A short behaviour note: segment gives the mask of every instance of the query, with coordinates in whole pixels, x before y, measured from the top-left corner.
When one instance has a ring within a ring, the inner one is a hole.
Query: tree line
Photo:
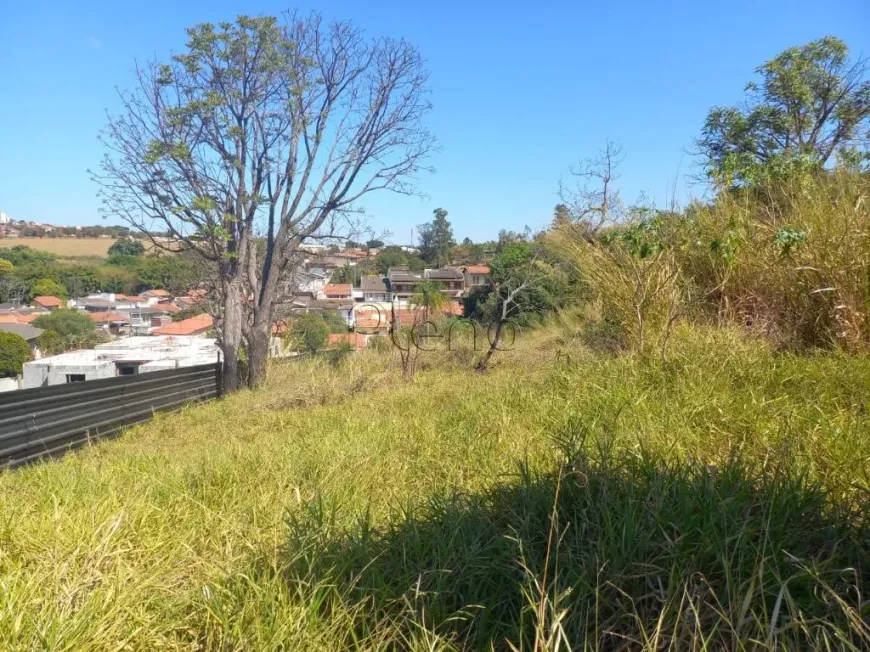
[[[201,269],[192,257],[183,253],[147,255],[141,242],[124,239],[110,246],[108,259],[99,265],[62,262],[56,255],[36,250],[23,245],[0,249],[0,302],[24,303],[39,295],[53,295],[62,299],[78,297],[99,292],[134,294],[150,289],[163,288],[175,294],[182,294],[195,284],[201,273]]]

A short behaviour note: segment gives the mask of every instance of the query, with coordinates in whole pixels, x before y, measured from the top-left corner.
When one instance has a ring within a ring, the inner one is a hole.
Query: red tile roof
[[[60,307],[63,302],[57,297],[48,295],[46,296],[37,296],[33,298],[33,302],[43,307],[48,308]]]
[[[354,325],[358,328],[368,328],[389,327],[391,318],[390,310],[382,310],[379,312],[373,309],[364,309],[354,311]]]
[[[336,296],[349,297],[352,293],[352,284],[327,284],[324,289],[324,293],[328,296]]]
[[[171,323],[154,330],[154,334],[159,335],[195,335],[203,333],[213,326],[213,319],[211,315],[203,314],[191,318],[176,322]]]
[[[490,272],[490,267],[483,265],[473,265],[465,268],[465,272],[472,274],[488,275]]]
[[[95,312],[93,313],[86,313],[91,319],[98,323],[129,322],[129,317],[117,313],[107,312]]]
[[[127,301],[135,303],[143,303],[147,301],[146,297],[138,295],[127,295],[126,298]],[[116,295],[116,301],[118,296]]]
[[[171,296],[169,292],[163,289],[152,289],[142,293],[146,296],[153,297],[169,297]]]

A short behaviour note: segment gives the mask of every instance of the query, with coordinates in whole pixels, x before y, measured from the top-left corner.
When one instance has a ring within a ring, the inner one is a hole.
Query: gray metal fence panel
[[[192,401],[208,401],[221,395],[221,369],[218,363],[145,373],[138,375],[103,379],[79,383],[16,391],[0,394],[0,468],[10,468],[46,457],[60,454],[90,441],[116,433],[119,428],[148,421],[156,411],[174,409]]]

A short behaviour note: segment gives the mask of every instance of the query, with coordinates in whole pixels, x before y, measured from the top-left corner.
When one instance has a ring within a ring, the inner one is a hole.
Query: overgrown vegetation
[[[15,377],[21,373],[23,364],[31,359],[31,352],[28,343],[20,336],[14,333],[0,332],[0,378],[7,377]]]
[[[615,357],[594,353],[580,344],[583,324],[567,321],[529,335],[481,376],[446,352],[426,354],[413,384],[403,384],[392,355],[369,352],[349,356],[337,365],[318,359],[275,366],[266,388],[159,418],[114,442],[0,477],[0,507],[6,516],[0,553],[0,648],[102,649],[120,646],[172,649],[609,649],[625,646],[632,649],[865,649],[870,642],[866,596],[870,575],[868,507],[870,464],[866,455],[870,364],[863,358],[834,354],[809,357],[776,353],[765,342],[749,340],[732,330],[677,327],[668,366],[633,354]]]
[[[144,255],[132,252],[145,250],[139,241],[120,241],[124,246],[114,250],[107,259],[96,261],[100,264],[77,262],[62,262],[56,255],[20,245],[0,250],[0,263],[9,262],[11,269],[4,265],[0,272],[0,301],[25,302],[35,295],[48,294],[64,297],[78,297],[97,292],[106,292],[130,294],[160,287],[179,294],[189,289],[201,277],[203,265],[189,253]]]
[[[565,224],[548,237],[549,242],[574,265],[590,300],[597,305],[598,324],[609,324],[621,347],[662,350],[677,320],[735,324],[767,336],[781,349],[840,348],[865,352],[870,342],[870,180],[866,175],[840,170],[830,173],[802,176],[746,191],[723,192],[711,204],[697,204],[680,213],[636,209],[627,220],[604,230],[598,239],[588,239],[582,224]]]
[[[505,351],[484,343],[472,323],[451,318],[427,320],[444,301],[437,285],[421,283],[412,326],[393,316],[399,348],[383,337],[372,349],[273,365],[264,387],[153,420],[120,438],[50,463],[0,475],[0,649],[370,650],[864,650],[870,648],[870,358],[870,283],[869,182],[858,134],[868,115],[851,99],[828,117],[849,132],[803,143],[804,121],[777,112],[782,102],[844,88],[860,100],[869,92],[835,40],[827,39],[784,54],[760,69],[766,80],[760,102],[745,112],[711,113],[704,138],[719,137],[706,171],[721,184],[713,200],[664,211],[625,205],[614,183],[622,149],[614,143],[574,171],[577,188],[563,188],[550,233],[536,235],[502,232],[491,248],[490,283],[466,301],[467,314],[502,327],[509,322],[528,327]],[[320,315],[308,314],[296,320],[286,337],[314,353],[322,348],[331,328]],[[454,243],[442,210],[427,235],[426,260],[441,262]],[[405,251],[386,248],[376,265],[394,264]],[[825,166],[829,146],[840,155],[838,165]],[[751,146],[752,156],[734,156],[732,149]],[[12,272],[35,261],[12,260]]]

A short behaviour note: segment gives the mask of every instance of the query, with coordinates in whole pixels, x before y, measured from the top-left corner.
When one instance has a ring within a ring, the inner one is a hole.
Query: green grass
[[[340,367],[317,360],[274,368],[267,389],[157,418],[118,439],[55,461],[0,476],[0,649],[183,649],[187,650],[484,649],[866,649],[870,644],[870,499],[870,360],[837,354],[810,356],[775,355],[764,345],[724,331],[681,330],[675,335],[669,364],[592,353],[565,331],[546,330],[526,339],[483,376],[443,354],[431,354],[410,386],[388,355],[351,355]]]

